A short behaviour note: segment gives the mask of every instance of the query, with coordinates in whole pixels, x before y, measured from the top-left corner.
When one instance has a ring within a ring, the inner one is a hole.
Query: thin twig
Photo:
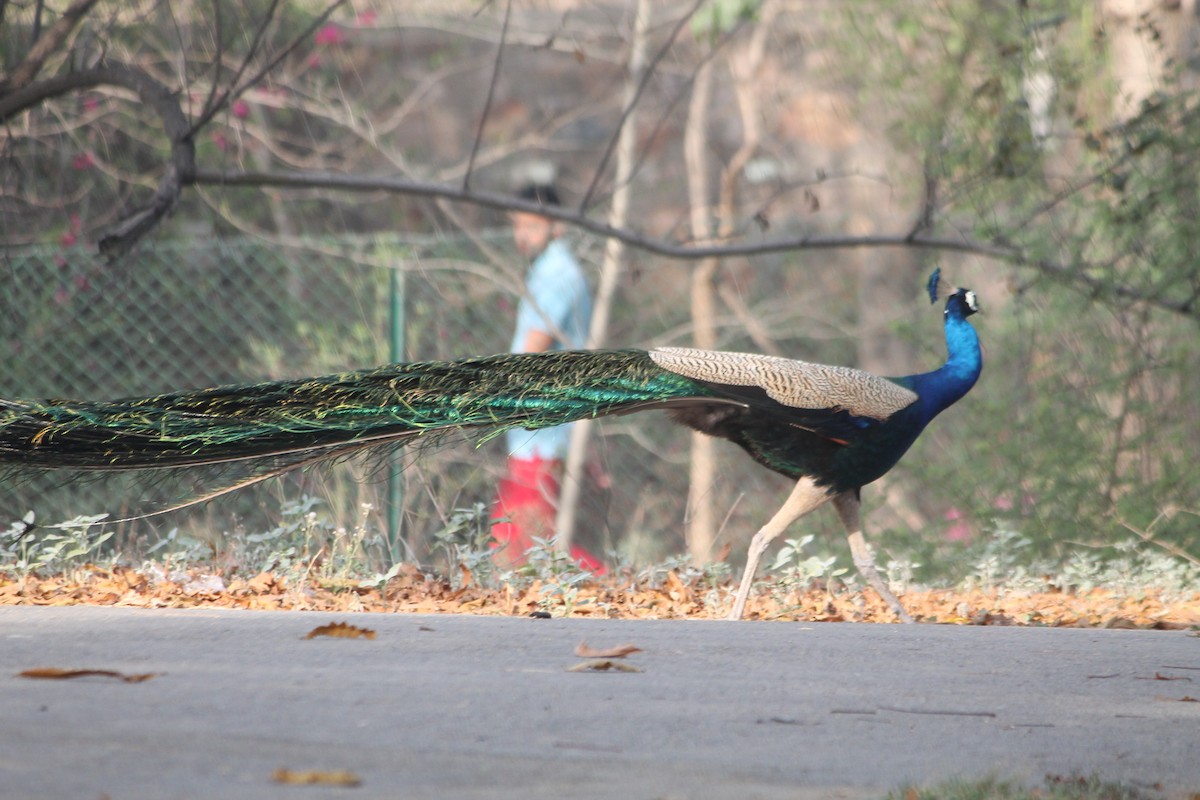
[[[1163,519],[1174,515],[1174,509],[1165,509],[1157,516],[1145,530],[1140,529],[1118,516],[1117,520],[1120,525],[1133,533],[1147,543],[1160,547],[1175,556],[1191,563],[1200,567],[1200,558],[1189,553],[1178,546],[1171,543],[1162,541],[1154,537],[1152,530],[1157,523]]]
[[[189,132],[189,137],[214,117],[218,110],[225,107],[242,76],[254,58],[263,42],[268,27],[273,19],[279,4],[279,0],[272,1],[255,33],[254,38],[249,49],[230,82],[229,88],[214,103],[212,92],[199,118],[192,126]],[[213,80],[214,90],[219,80],[220,63],[215,65]]]
[[[503,53],[511,14],[512,0],[508,0],[505,7],[500,40],[497,46],[496,54],[483,110],[472,147],[462,185],[463,190],[469,189],[469,183],[478,151],[480,147],[486,122],[489,116],[501,67]]]
[[[311,24],[265,64],[241,86],[236,86],[237,76],[231,86],[220,99],[215,106],[200,117],[190,128],[187,135],[191,137],[202,127],[210,121],[215,114],[250,88],[258,84],[266,74],[272,70],[285,58],[298,48],[302,42],[308,40],[336,9],[345,4],[346,0],[335,0],[324,12],[317,16]],[[250,59],[247,60],[238,72],[239,77]]]
[[[214,20],[216,48],[213,61],[213,72],[208,95],[201,110],[206,110],[213,107],[216,94],[220,80],[220,74],[223,55],[223,18],[221,12],[222,0],[213,0]]]
[[[579,206],[580,213],[584,213],[590,207],[590,202],[620,137],[621,132],[653,76],[659,63],[668,53],[679,33],[706,0],[698,0],[691,9],[681,17],[664,44],[658,51],[642,74],[635,91],[625,107],[609,140],[602,157],[594,173],[593,178]]]
[[[970,711],[927,709],[915,709],[887,706],[878,706],[879,710],[897,713],[924,715],[953,716],[965,716],[993,718],[997,716],[995,712],[981,711]]]
[[[662,110],[654,126],[644,138],[645,141],[656,141],[675,108],[686,97],[690,97],[692,93],[696,74],[699,69],[715,58],[743,27],[745,23],[740,21],[735,28],[721,34],[720,38],[702,57],[696,65],[696,71],[693,71],[679,87],[676,93]],[[631,173],[631,180],[640,173],[646,152],[644,151],[638,158]]]

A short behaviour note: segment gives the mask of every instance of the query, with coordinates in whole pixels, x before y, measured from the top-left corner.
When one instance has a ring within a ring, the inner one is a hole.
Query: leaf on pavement
[[[341,622],[316,627],[303,638],[312,639],[321,636],[339,638],[363,638],[372,640],[376,639],[376,632],[370,629],[362,628]]]
[[[588,646],[585,642],[581,641],[574,651],[574,655],[586,659],[600,659],[623,658],[633,653],[642,652],[641,648],[629,643],[609,648],[596,649]]]
[[[272,776],[273,780],[279,783],[289,785],[317,785],[355,787],[361,784],[361,778],[355,773],[345,770],[292,770],[281,767],[275,770]]]
[[[110,670],[47,668],[34,668],[17,673],[21,677],[40,679],[69,679],[81,677],[95,676],[115,678],[128,683],[139,683],[157,677],[159,673],[128,674]]]
[[[629,664],[609,659],[591,659],[567,668],[567,671],[574,672],[601,671],[610,671],[640,673],[642,670]]]

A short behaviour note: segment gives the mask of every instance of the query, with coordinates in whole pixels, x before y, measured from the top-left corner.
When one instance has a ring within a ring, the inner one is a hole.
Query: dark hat
[[[517,192],[517,197],[523,200],[537,203],[544,206],[560,206],[561,202],[558,194],[556,190],[552,185],[531,183],[524,186]]]

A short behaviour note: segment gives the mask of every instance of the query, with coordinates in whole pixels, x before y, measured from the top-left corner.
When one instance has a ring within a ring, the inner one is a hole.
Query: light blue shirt
[[[532,330],[545,331],[555,338],[553,349],[581,349],[586,342],[590,320],[592,300],[583,271],[564,241],[556,239],[551,241],[530,267],[526,276],[527,296],[522,297],[518,307],[516,326],[511,347],[512,352],[523,352],[526,336]],[[517,429],[507,433],[507,442],[511,455],[523,458],[562,459],[568,447],[570,425],[532,431]]]

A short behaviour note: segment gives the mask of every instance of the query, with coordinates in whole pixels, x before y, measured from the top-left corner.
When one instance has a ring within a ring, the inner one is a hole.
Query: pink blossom
[[[373,10],[366,10],[359,14],[356,19],[356,23],[360,26],[367,27],[374,25],[377,21],[377,13]]]
[[[320,66],[322,62],[321,58],[318,54],[313,54],[308,57],[306,64],[310,68],[316,68]]]
[[[248,103],[241,99],[236,99],[231,106],[231,111],[234,116],[240,119],[246,118],[249,114],[250,109]]]
[[[78,213],[72,212],[69,215],[69,222],[68,229],[60,238],[60,244],[64,247],[69,247],[77,243],[79,234],[82,228],[82,223],[81,218]]]
[[[70,295],[65,286],[58,286],[54,293],[54,302],[58,305],[66,305],[70,299]]]
[[[999,511],[1010,512],[1016,508],[1016,504],[1012,493],[1006,492],[994,498],[993,507]],[[1021,494],[1021,505],[1020,512],[1023,514],[1028,514],[1032,512],[1034,505],[1034,498],[1032,494],[1026,492]]]
[[[948,522],[952,523],[946,530],[944,536],[947,541],[957,542],[969,540],[971,534],[971,529],[965,520],[965,516],[962,511],[953,506],[944,513],[944,519]]]
[[[346,39],[345,34],[340,27],[332,23],[328,23],[315,33],[314,38],[314,42],[318,45],[336,45],[344,43]]]
[[[84,170],[89,169],[95,166],[95,160],[91,153],[85,152],[75,156],[72,162],[73,168],[77,170]]]
[[[84,99],[83,104],[84,108],[89,111],[94,111],[100,107],[100,100],[94,96],[89,96]]]
[[[228,142],[224,134],[219,131],[215,131],[211,134],[211,138],[218,148],[223,151],[227,149]]]

